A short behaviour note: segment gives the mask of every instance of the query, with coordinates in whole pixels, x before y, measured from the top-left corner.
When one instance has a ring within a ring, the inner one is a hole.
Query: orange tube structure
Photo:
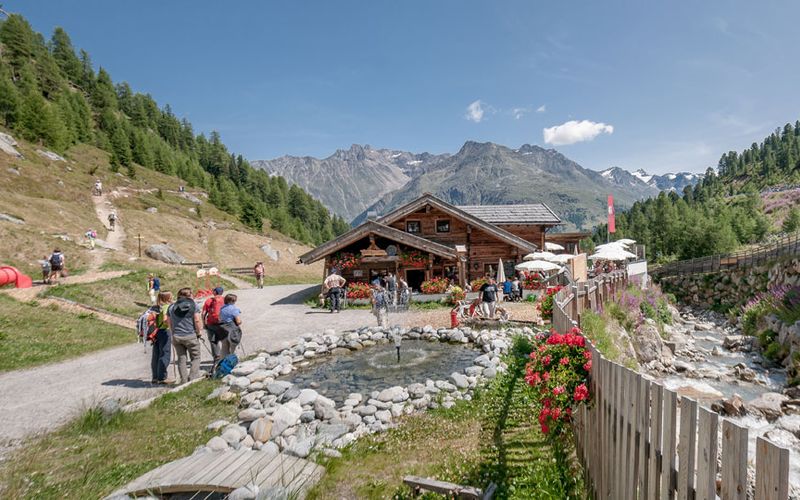
[[[32,288],[32,279],[28,276],[18,271],[16,268],[8,266],[0,266],[0,287],[10,284],[14,284],[16,288]]]

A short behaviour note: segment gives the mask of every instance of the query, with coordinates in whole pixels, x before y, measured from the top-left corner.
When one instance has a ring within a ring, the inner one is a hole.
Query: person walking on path
[[[200,314],[192,297],[191,288],[181,288],[178,293],[176,302],[169,307],[168,314],[173,346],[176,352],[181,385],[200,376],[200,358],[201,354],[200,343],[202,324]],[[187,372],[187,354],[192,368]]]
[[[490,319],[494,318],[496,310],[496,304],[498,292],[498,289],[494,278],[490,277],[487,283],[483,284],[480,289],[481,293],[481,309],[485,318]]]
[[[242,334],[241,327],[242,323],[241,318],[241,311],[236,304],[238,297],[234,294],[227,294],[224,299],[224,304],[220,310],[219,315],[220,326],[225,332],[225,336],[221,342],[221,357],[223,358],[228,355],[234,353],[241,341]]]
[[[503,300],[506,301],[513,301],[513,286],[511,277],[507,277],[505,282],[503,284],[503,295],[504,293]]]
[[[65,260],[65,256],[59,248],[55,248],[53,252],[48,259],[50,265],[51,271],[48,278],[48,283],[53,284],[53,283],[57,284],[59,280],[64,273]]]
[[[148,276],[148,292],[151,304],[152,305],[156,304],[157,297],[160,291],[160,278],[156,274],[150,273]]]
[[[386,278],[386,287],[391,300],[391,305],[396,307],[397,303],[397,281],[395,276],[390,272]]]
[[[372,283],[372,296],[371,300],[372,306],[372,312],[375,316],[380,327],[388,327],[388,308],[390,300],[387,293],[380,283],[380,279],[375,279]]]
[[[45,255],[41,262],[42,280],[42,284],[48,284],[50,280],[50,276],[52,269],[50,262],[49,257]]]
[[[172,294],[169,292],[161,292],[158,295],[156,304],[150,308],[154,315],[154,320],[156,328],[156,332],[155,337],[152,342],[151,373],[151,382],[154,384],[171,384],[175,381],[168,379],[168,369],[171,358],[171,340],[169,318],[167,311],[172,301]]]
[[[257,285],[259,289],[263,289],[265,269],[262,261],[258,261],[254,267],[254,273],[257,281]]]
[[[511,284],[512,296],[512,300],[515,302],[522,298],[522,293],[521,284],[518,276],[514,276]]]
[[[323,289],[328,290],[328,296],[330,300],[330,309],[331,313],[339,313],[340,309],[340,303],[344,292],[343,288],[346,282],[346,281],[342,276],[338,275],[335,268],[324,281],[323,285]]]
[[[215,365],[222,359],[221,352],[221,343],[226,338],[227,334],[224,329],[220,326],[220,314],[225,300],[223,296],[224,291],[222,287],[216,287],[213,291],[213,296],[208,298],[203,305],[201,315],[211,349],[214,365]]]
[[[85,234],[85,236],[88,241],[91,250],[95,250],[95,241],[97,237],[97,233],[93,229],[89,229]]]
[[[96,196],[102,196],[102,183],[100,179],[97,179],[94,184],[93,194]]]
[[[110,231],[115,231],[115,227],[117,219],[117,215],[115,211],[111,211],[108,216],[109,228]]]

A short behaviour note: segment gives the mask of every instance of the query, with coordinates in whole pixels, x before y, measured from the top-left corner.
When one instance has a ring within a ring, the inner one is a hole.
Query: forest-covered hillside
[[[800,202],[800,121],[778,129],[759,144],[753,143],[751,147],[740,153],[732,151],[722,155],[716,170],[709,167],[703,180],[695,186],[684,189],[683,194],[661,192],[657,197],[635,203],[628,211],[617,214],[617,238],[630,237],[647,246],[650,260],[662,261],[691,258],[731,251],[742,245],[759,242],[771,232],[789,232],[800,229],[800,213],[797,207]],[[604,224],[595,231],[594,238],[596,242],[605,241],[607,228]]]
[[[137,168],[145,168],[180,177],[187,185],[200,187],[207,191],[212,204],[260,231],[266,218],[273,229],[303,242],[318,244],[344,232],[348,227],[344,220],[331,214],[321,203],[297,186],[289,186],[283,178],[252,168],[244,158],[229,151],[216,133],[196,135],[190,122],[177,117],[167,105],[160,107],[150,95],[136,92],[125,82],[115,84],[109,74],[101,66],[96,72],[88,53],[82,49],[77,55],[67,33],[57,27],[49,41],[35,32],[27,21],[19,15],[12,15],[0,23],[0,122],[23,138],[59,152],[79,143],[92,144],[110,153],[113,168],[135,178]]]

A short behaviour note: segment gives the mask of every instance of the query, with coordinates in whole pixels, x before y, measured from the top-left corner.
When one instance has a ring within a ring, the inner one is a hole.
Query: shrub
[[[473,292],[479,291],[481,287],[482,286],[487,283],[488,283],[488,279],[484,277],[483,277],[476,279],[471,282],[470,285]]]
[[[366,299],[371,297],[371,292],[370,288],[368,284],[363,282],[350,282],[347,288],[347,295],[346,293],[348,299]]]
[[[544,320],[552,320],[555,295],[564,287],[560,286],[548,288],[545,293],[541,295],[541,300],[537,307],[540,313],[540,317]]]
[[[430,280],[422,282],[420,286],[420,289],[423,294],[439,294],[444,293],[447,289],[449,285],[449,280],[445,278],[436,277]]]
[[[456,305],[460,301],[465,300],[466,294],[464,290],[460,287],[456,286],[452,286],[449,290],[448,299],[448,303],[452,305]]]

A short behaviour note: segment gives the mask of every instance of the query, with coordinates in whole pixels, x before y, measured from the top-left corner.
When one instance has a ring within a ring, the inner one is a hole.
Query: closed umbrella
[[[563,246],[556,243],[550,242],[545,242],[545,250],[548,251],[562,251],[566,249]]]
[[[539,252],[538,251],[527,255],[523,257],[523,261],[542,260],[547,260],[555,256],[555,254],[551,252],[543,251]]]
[[[506,278],[504,270],[504,266],[501,258],[499,260],[498,268],[496,278],[498,284],[503,284],[506,280]]]
[[[560,269],[561,266],[553,263],[542,260],[531,260],[533,261],[528,261],[518,264],[515,268],[516,270],[525,271],[550,271]]]

